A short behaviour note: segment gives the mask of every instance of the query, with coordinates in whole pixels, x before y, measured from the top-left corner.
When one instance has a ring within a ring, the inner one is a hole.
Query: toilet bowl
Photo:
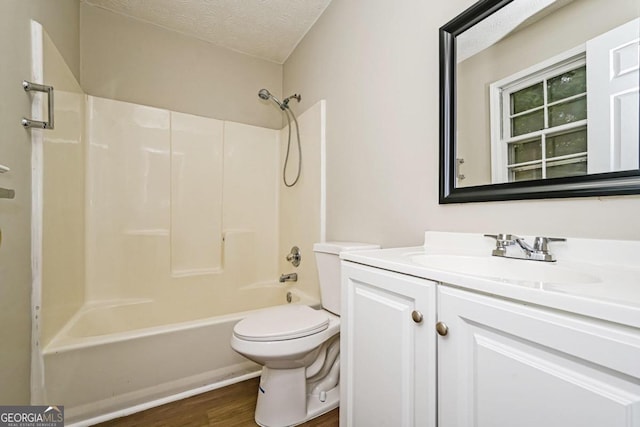
[[[340,298],[340,252],[367,249],[378,249],[377,245],[343,242],[327,242],[314,245],[321,292],[322,309],[315,309],[308,306],[295,304],[266,308],[245,318],[236,324],[231,341],[232,348],[237,352],[263,366],[258,393],[255,420],[262,427],[280,427],[297,425],[331,410],[339,406],[339,362]]]
[[[269,368],[282,369],[308,366],[315,358],[314,350],[319,350],[321,344],[339,332],[340,323],[338,316],[324,310],[316,310],[304,305],[286,305],[265,309],[239,323],[234,330],[232,338],[232,348],[257,363]]]
[[[339,317],[324,310],[315,310],[305,305],[289,305],[266,309],[242,321],[235,328],[231,343],[233,349],[248,358],[263,366],[258,392],[255,419],[260,426],[271,427],[296,425],[339,406],[339,391],[336,387],[337,381],[327,390],[319,390],[316,397],[308,396],[307,380],[317,374],[327,360],[328,341],[333,337],[338,337],[340,325]],[[249,331],[254,327],[260,331],[252,335]],[[338,363],[336,358],[330,363]],[[327,393],[334,389],[334,393]]]

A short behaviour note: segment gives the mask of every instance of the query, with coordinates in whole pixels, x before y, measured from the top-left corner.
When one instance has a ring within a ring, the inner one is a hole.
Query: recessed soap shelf
[[[15,196],[15,191],[10,189],[0,188],[0,198],[13,199]],[[5,173],[11,171],[9,170],[11,169],[6,166],[0,164],[0,174]]]
[[[15,191],[10,189],[0,188],[0,199],[13,199],[15,196]]]

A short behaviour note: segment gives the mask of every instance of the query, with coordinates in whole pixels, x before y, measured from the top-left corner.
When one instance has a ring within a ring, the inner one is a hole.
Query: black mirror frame
[[[627,171],[603,173],[574,177],[569,177],[495,184],[455,188],[455,178],[456,142],[455,138],[456,120],[456,37],[463,32],[513,1],[514,0],[481,0],[439,29],[440,44],[440,55],[439,59],[440,75],[440,153],[439,204],[474,202],[578,197],[640,194],[640,169]]]

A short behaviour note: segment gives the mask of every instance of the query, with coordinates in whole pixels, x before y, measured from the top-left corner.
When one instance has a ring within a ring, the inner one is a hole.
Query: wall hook
[[[465,163],[464,158],[457,158],[456,161],[455,173],[457,178],[460,180],[464,180],[465,179],[465,175],[461,173],[460,172],[460,166]]]

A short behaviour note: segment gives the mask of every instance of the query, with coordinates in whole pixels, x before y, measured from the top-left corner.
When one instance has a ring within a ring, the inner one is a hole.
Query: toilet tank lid
[[[315,243],[313,247],[314,252],[319,252],[323,253],[336,254],[343,252],[359,250],[378,249],[381,247],[379,245],[367,243],[353,242],[331,241],[333,242],[329,242]]]

